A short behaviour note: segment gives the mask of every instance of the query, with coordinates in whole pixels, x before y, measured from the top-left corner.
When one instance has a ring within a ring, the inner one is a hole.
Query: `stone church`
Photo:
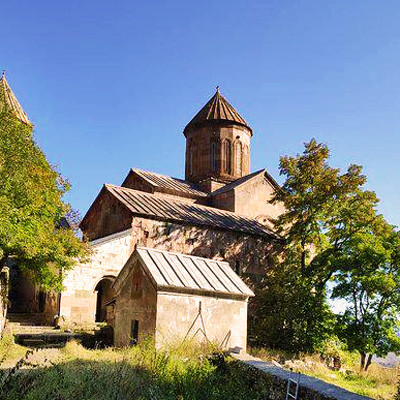
[[[183,132],[186,142],[185,167],[185,179],[180,179],[132,167],[120,185],[104,184],[80,224],[85,239],[89,241],[93,250],[90,262],[77,265],[65,278],[63,290],[54,300],[55,304],[51,309],[67,320],[78,323],[106,321],[116,327],[116,334],[122,322],[118,324],[118,295],[123,292],[128,270],[133,276],[129,287],[137,285],[142,281],[135,281],[135,271],[143,270],[150,276],[153,283],[165,288],[160,282],[172,276],[178,280],[178,284],[169,283],[169,287],[175,287],[187,277],[188,265],[197,265],[200,279],[204,280],[204,285],[194,287],[194,283],[186,288],[210,298],[219,297],[213,291],[217,290],[221,298],[230,299],[234,302],[246,301],[254,295],[243,281],[250,285],[259,279],[265,269],[273,267],[270,260],[271,248],[274,242],[279,239],[272,229],[271,221],[283,211],[282,205],[268,203],[279,186],[266,169],[250,172],[251,141],[253,131],[247,122],[221,94],[218,88],[214,95],[186,126]],[[223,281],[237,283],[232,291],[226,285],[218,291],[216,286]],[[129,328],[130,336],[137,334],[138,318]],[[128,334],[120,332],[120,344],[126,344]],[[239,325],[243,323],[244,312],[240,311]],[[128,298],[133,300],[137,294],[128,292]],[[216,276],[218,283],[210,284]]]

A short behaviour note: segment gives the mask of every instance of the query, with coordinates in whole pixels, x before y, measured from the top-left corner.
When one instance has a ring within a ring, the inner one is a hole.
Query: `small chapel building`
[[[148,248],[138,247],[130,257],[113,284],[116,296],[113,320],[115,345],[120,347],[138,343],[148,337],[153,337],[157,347],[170,343],[179,343],[185,340],[199,340],[212,342],[222,347],[246,349],[247,331],[247,300],[254,295],[226,262]]]
[[[56,296],[42,293],[36,289],[29,292],[30,301],[19,302],[51,321],[54,312],[74,324],[106,321],[114,327],[116,343],[125,345],[131,340],[139,340],[148,331],[161,338],[161,331],[180,336],[191,335],[190,324],[199,312],[209,327],[221,324],[211,335],[220,341],[230,332],[226,347],[236,343],[241,347],[245,346],[246,312],[249,303],[249,323],[252,323],[252,292],[246,285],[252,287],[273,264],[272,251],[274,243],[281,240],[273,230],[272,220],[283,212],[283,205],[269,202],[279,186],[265,168],[251,173],[250,166],[252,128],[218,90],[186,126],[183,132],[186,142],[185,167],[185,179],[180,179],[132,167],[120,185],[104,184],[80,224],[84,237],[91,245],[93,253],[89,262],[76,265],[66,276],[62,292]],[[0,88],[5,92],[5,98],[23,119],[27,118],[3,76]],[[173,302],[183,310],[179,318],[173,319]],[[147,304],[150,308],[139,315],[140,302],[151,298]],[[23,299],[21,290],[16,298]],[[230,321],[231,326],[224,320],[223,315]],[[41,300],[42,308],[37,306]],[[42,306],[50,303],[51,307]]]

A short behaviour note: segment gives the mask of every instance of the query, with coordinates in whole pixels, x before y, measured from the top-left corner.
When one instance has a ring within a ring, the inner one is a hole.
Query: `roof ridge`
[[[135,168],[131,168],[132,171],[137,172],[145,172],[156,175],[164,177],[166,177],[183,182],[188,184],[189,185],[194,185],[195,187],[195,184],[189,181],[179,178],[174,177],[170,175],[163,174],[156,172],[151,171],[143,169]]]
[[[163,249],[154,248],[143,246],[138,246],[137,245],[136,250],[141,249],[154,251],[183,256],[187,256],[193,258],[205,260],[208,260],[217,262],[224,263],[229,265],[229,262],[224,259],[222,260],[218,260],[199,256],[190,254],[175,252],[177,251],[171,251]]]

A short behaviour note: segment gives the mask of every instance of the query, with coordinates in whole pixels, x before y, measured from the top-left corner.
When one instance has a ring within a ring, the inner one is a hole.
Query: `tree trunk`
[[[366,353],[361,351],[360,352],[360,357],[361,355],[360,364],[360,370],[363,371],[365,367]]]
[[[5,255],[1,258],[0,259],[0,274],[6,264],[7,259],[7,255]]]
[[[367,371],[368,367],[371,365],[372,361],[373,354],[371,354],[373,353],[369,354],[367,361],[365,365],[364,371]]]

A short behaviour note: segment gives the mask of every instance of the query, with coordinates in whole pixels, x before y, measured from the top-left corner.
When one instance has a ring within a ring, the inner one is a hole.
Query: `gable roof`
[[[4,70],[2,76],[0,79],[0,112],[5,111],[10,111],[22,122],[28,125],[32,125],[28,118],[27,114],[26,114],[10,87],[7,81],[5,75]]]
[[[209,194],[203,191],[196,185],[190,182],[176,178],[148,171],[133,168],[129,171],[139,176],[147,182],[156,189],[161,188],[169,192],[174,193],[178,192],[189,196],[190,197],[207,197]]]
[[[244,299],[255,295],[244,283],[240,278],[232,269],[227,262],[160,250],[151,248],[138,247],[131,257],[136,257],[141,263],[147,274],[155,286],[157,290],[204,294],[213,296],[217,295],[239,297]],[[124,271],[124,267],[113,286],[118,292],[130,271]],[[132,264],[128,261],[126,266]]]
[[[217,90],[213,97],[209,100],[206,104],[193,118],[186,126],[184,130],[185,136],[189,128],[207,123],[221,121],[229,122],[235,124],[243,126],[250,130],[252,134],[252,130],[246,121],[240,115],[235,109],[220,93],[218,87]]]
[[[254,219],[243,217],[228,211],[218,209],[168,198],[158,197],[148,193],[132,189],[107,184],[102,188],[115,197],[131,211],[133,215],[139,216],[152,219],[189,224],[189,225],[206,226],[219,229],[236,231],[242,233],[264,237],[279,238],[274,232]],[[81,225],[83,224],[92,207],[91,207],[83,219]],[[100,194],[95,201],[99,198]]]
[[[274,188],[275,190],[279,190],[281,189],[279,185],[273,178],[266,169],[261,169],[236,180],[218,189],[211,193],[211,196],[213,196],[230,191],[242,185],[243,185],[253,178],[260,175],[264,175],[264,176]]]

